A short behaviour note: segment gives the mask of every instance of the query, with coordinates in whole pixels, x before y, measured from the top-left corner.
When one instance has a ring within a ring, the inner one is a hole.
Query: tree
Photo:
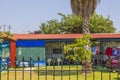
[[[71,0],[71,5],[72,11],[75,15],[80,16],[82,16],[82,33],[85,34],[89,34],[90,33],[89,26],[89,22],[90,18],[93,14],[95,10],[98,3],[99,2],[101,1],[99,0]]]
[[[82,20],[82,33],[85,34],[90,34],[89,24],[90,18],[93,14],[95,10],[98,3],[99,2],[101,1],[99,0],[71,0],[71,6],[72,10],[75,15],[80,16],[81,14]],[[83,67],[84,70],[86,70],[87,65],[91,63],[90,62],[86,62],[84,66]],[[89,45],[85,45],[85,48],[87,51],[88,47],[91,47]],[[89,70],[93,67],[91,67],[87,70]],[[87,39],[88,42],[91,40]]]
[[[102,15],[98,15],[95,13],[90,19],[90,32],[93,33],[113,33],[117,30],[116,29],[113,25],[113,21],[111,19],[110,21],[110,16],[109,16],[106,18],[105,19]]]
[[[48,23],[42,23],[40,27],[40,32],[46,34],[54,33],[58,33],[59,32],[59,28],[61,25],[58,20],[54,19],[56,20],[50,20],[46,22]]]
[[[68,33],[82,33],[82,20],[81,16],[76,16],[72,14],[67,15],[59,13],[60,17],[61,15],[61,20],[53,19],[55,20],[50,20],[45,23],[42,23],[40,26],[40,30],[36,31],[33,32],[36,34],[42,33],[44,34],[48,34],[53,33],[51,34],[60,33],[65,33],[63,34]],[[115,32],[116,29],[115,28],[113,25],[113,23],[109,16],[106,18],[105,18],[101,15],[94,13],[94,14],[90,19],[90,32],[93,33],[111,33]]]
[[[0,30],[0,42],[1,44],[4,40],[5,39],[16,40],[11,37],[13,36],[9,31],[5,32],[1,32]]]
[[[83,62],[83,61],[86,57],[86,61],[91,61],[90,56],[91,58],[92,53],[88,48],[86,51],[85,46],[86,45],[91,46],[92,42],[88,41],[88,39],[91,39],[90,35],[86,35],[86,34],[82,36],[84,37],[80,38],[77,38],[74,43],[70,44],[67,45],[65,50],[67,51],[65,52],[70,52],[68,51],[73,50],[74,54],[72,57],[74,60],[76,57],[77,56],[80,61]]]
[[[80,60],[80,61],[84,63],[82,64],[86,64],[87,62],[91,62],[91,57],[92,53],[89,49],[89,45],[90,47],[92,43],[89,41],[91,39],[90,35],[84,34],[82,38],[80,38],[76,39],[74,43],[70,44],[67,45],[65,49],[67,53],[68,52],[72,50],[74,54],[75,55],[72,55],[66,56],[73,59],[76,59],[77,56],[78,60]],[[91,72],[92,68],[87,66],[85,69],[84,67],[82,67],[82,71],[83,73],[86,68],[88,69],[90,70],[86,72],[89,73],[87,72]],[[90,65],[91,67],[91,63],[87,63]],[[87,46],[87,50],[86,48]]]

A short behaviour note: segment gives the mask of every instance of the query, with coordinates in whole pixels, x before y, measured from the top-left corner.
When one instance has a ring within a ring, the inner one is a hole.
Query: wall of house
[[[38,57],[39,57],[41,61],[45,61],[45,47],[17,47],[17,53],[16,57],[17,55],[17,60],[22,61],[23,57],[24,57],[26,61],[29,61],[31,57],[33,61],[37,61]]]
[[[31,56],[32,57],[34,61],[35,59],[36,61],[37,57],[40,57],[41,60],[45,60],[45,41],[43,40],[19,40],[16,42],[17,48],[17,59],[20,60],[21,60],[23,56],[24,56],[26,60],[29,60]]]
[[[4,42],[0,44],[0,49],[1,47],[0,51],[0,55],[2,58],[6,58],[10,57],[10,44],[8,43],[4,43]]]
[[[51,57],[59,58],[64,57],[64,47],[63,43],[57,42],[48,42],[50,43],[46,43],[45,51],[46,53],[46,58],[53,58]]]
[[[19,61],[22,60],[23,55],[26,59],[27,60],[29,60],[29,57],[31,57],[34,59],[32,60],[37,60],[37,57],[40,57],[40,60],[44,60],[45,62],[45,58],[54,58],[52,57],[59,58],[64,57],[64,43],[60,42],[61,41],[57,42],[58,41],[54,42],[55,41],[51,42],[47,42],[44,40],[17,40],[16,42],[12,41],[10,45],[11,45],[10,50],[10,55],[6,54],[9,49],[5,48],[4,49],[5,54],[2,55],[5,56],[10,56],[12,64],[11,62],[11,65],[14,66],[14,64],[15,58],[16,56]],[[100,46],[100,51],[104,53],[105,53],[106,48],[109,47],[120,47],[120,41],[104,41],[102,40],[99,45],[96,46]]]

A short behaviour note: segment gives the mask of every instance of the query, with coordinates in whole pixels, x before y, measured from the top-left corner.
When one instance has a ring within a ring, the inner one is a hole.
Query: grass
[[[86,80],[111,80],[109,79],[114,80],[120,80],[119,75],[117,72],[111,72],[105,71],[101,72],[99,71],[95,71],[92,73],[85,75],[86,74],[81,74],[80,72],[81,66],[78,66],[78,70],[79,70],[77,74],[77,67],[75,66],[71,66],[70,69],[72,71],[69,71],[69,66],[63,66],[63,67],[58,66],[52,67],[53,66],[50,66],[46,67],[39,67],[39,69],[38,71],[38,67],[34,67],[34,70],[32,71],[26,70],[26,68],[24,68],[24,72],[23,70],[22,72],[23,68],[19,68],[15,69],[17,70],[15,73],[14,69],[9,69],[11,70],[1,74],[1,78],[0,80],[19,80],[23,80],[24,77],[24,80],[47,80],[45,79],[50,80],[69,80],[70,77],[70,80],[77,80],[78,77],[78,80],[85,80],[85,76],[86,78]],[[45,71],[46,68],[49,71]],[[61,69],[62,68],[62,72],[61,74]],[[46,75],[47,73],[47,77]],[[16,75],[16,79],[15,78]],[[104,79],[101,79],[102,78]]]

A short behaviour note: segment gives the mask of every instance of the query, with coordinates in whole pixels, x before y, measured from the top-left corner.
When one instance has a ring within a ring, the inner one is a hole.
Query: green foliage
[[[115,28],[114,26],[113,28],[113,22],[114,21],[110,20],[110,16],[109,16],[106,18],[105,18],[101,15],[99,15],[95,13],[91,18],[90,21],[90,29],[91,33],[114,33],[116,29]]]
[[[74,54],[75,55],[71,55],[70,58],[76,59],[77,56],[79,60],[83,62],[85,58],[89,63],[91,61],[91,57],[92,53],[90,49],[89,49],[91,45],[92,43],[90,41],[91,38],[90,35],[85,34],[85,35],[82,36],[84,37],[76,39],[75,42],[75,43],[67,45],[65,49],[66,49],[67,53],[68,52],[71,50],[73,50]],[[86,45],[88,48],[88,49],[86,49]]]
[[[0,42],[1,44],[4,40],[5,36],[8,37],[9,36],[13,36],[13,34],[12,34],[8,31],[4,32],[0,32]]]
[[[2,33],[1,31],[0,33],[0,43],[2,43],[3,42]]]
[[[8,31],[7,31],[4,33],[8,36],[13,36],[13,34],[12,34]]]
[[[59,15],[62,17],[60,22],[59,23],[61,26],[60,25],[59,29],[61,32],[62,33],[79,33],[83,31],[81,31],[82,29],[82,20],[81,16],[76,16],[72,14],[71,15],[67,15],[67,16],[63,14],[60,13]]]
[[[60,25],[58,20],[54,19],[56,20],[50,20],[46,22],[48,23],[42,23],[40,29],[42,34],[43,33],[47,34],[52,33],[50,34],[55,33],[59,33],[59,27],[62,25]]]
[[[39,32],[44,34],[48,34],[53,33],[51,34],[60,33],[82,33],[82,20],[81,16],[76,16],[72,14],[68,15],[66,15],[59,13],[60,14],[57,14],[61,16],[61,20],[53,19],[41,24],[40,27],[40,28]],[[116,29],[115,28],[113,25],[113,23],[109,16],[106,18],[105,18],[101,15],[99,15],[95,13],[91,18],[90,21],[90,32],[93,33],[111,33],[115,32]]]

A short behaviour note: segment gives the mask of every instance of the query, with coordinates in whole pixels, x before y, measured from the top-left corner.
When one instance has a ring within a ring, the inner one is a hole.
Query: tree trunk
[[[82,20],[83,20],[82,23],[82,33],[85,34],[90,34],[89,26],[89,22],[90,18],[88,17],[83,17]]]
[[[82,23],[82,33],[85,34],[90,34],[89,26],[89,22],[90,18],[88,17],[83,17],[82,20],[83,20]],[[85,62],[84,60],[81,72],[84,73],[91,73],[92,71],[92,63],[91,62],[87,62],[85,58]],[[90,50],[90,46],[89,45],[85,45],[84,47],[86,50]],[[89,38],[88,41],[90,41]]]
[[[86,62],[88,61],[84,62],[82,66],[81,73],[86,73],[84,74],[92,73],[92,63],[90,62]]]

